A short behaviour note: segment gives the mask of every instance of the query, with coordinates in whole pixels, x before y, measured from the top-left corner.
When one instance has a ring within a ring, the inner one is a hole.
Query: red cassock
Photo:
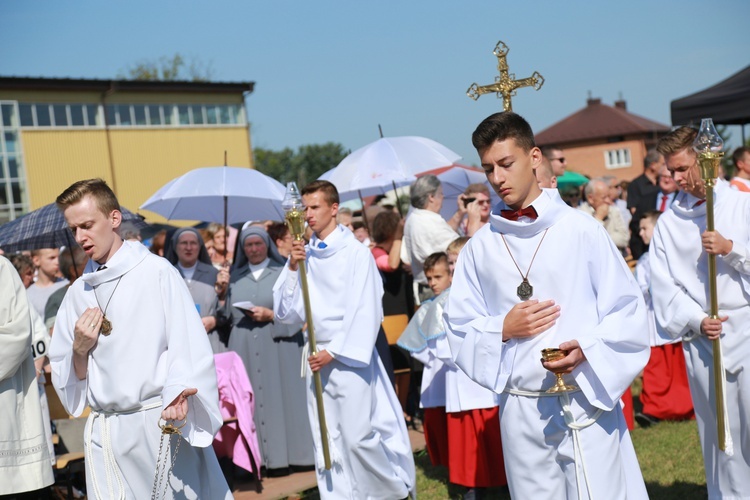
[[[423,428],[428,454],[433,465],[438,465],[449,466],[447,421],[445,409],[445,406],[437,407],[423,409]]]
[[[621,398],[623,405],[622,409],[627,426],[628,430],[631,431],[635,428],[634,412],[633,401],[631,388],[629,386],[623,394]]]
[[[468,487],[495,487],[507,484],[502,448],[498,407],[483,409],[476,409],[459,412],[447,413],[449,457],[449,482]]]
[[[682,420],[692,418],[694,414],[682,344],[682,342],[652,347],[650,359],[643,372],[643,389],[640,397],[643,407],[642,413],[664,420]]]

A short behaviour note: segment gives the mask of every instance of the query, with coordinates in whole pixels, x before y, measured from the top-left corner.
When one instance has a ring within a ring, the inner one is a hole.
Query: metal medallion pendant
[[[112,329],[112,325],[110,321],[106,317],[103,317],[103,318],[101,326],[100,331],[103,335],[107,336],[111,333]]]
[[[518,286],[517,290],[517,294],[520,299],[524,301],[528,300],[533,294],[533,287],[525,277],[519,286]]]

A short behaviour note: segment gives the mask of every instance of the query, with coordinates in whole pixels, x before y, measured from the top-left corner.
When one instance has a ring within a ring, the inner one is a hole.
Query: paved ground
[[[236,500],[282,499],[294,499],[298,498],[298,494],[304,491],[316,487],[316,482],[315,473],[312,471],[292,474],[288,476],[276,478],[267,478],[263,479],[262,484],[263,489],[262,493],[256,493],[254,483],[250,480],[240,481],[236,482],[235,486],[234,495]],[[423,450],[425,445],[424,436],[420,428],[419,432],[409,428],[410,437],[413,451]]]

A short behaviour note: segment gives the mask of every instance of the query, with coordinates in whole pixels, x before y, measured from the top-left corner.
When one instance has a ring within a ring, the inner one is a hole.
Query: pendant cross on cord
[[[509,49],[502,41],[498,41],[493,53],[498,58],[498,70],[501,75],[495,78],[495,83],[490,85],[480,86],[476,83],[472,84],[467,91],[467,95],[476,101],[482,95],[488,93],[497,92],[497,97],[503,99],[504,111],[512,111],[511,97],[516,95],[516,89],[523,87],[532,87],[538,91],[542,86],[544,82],[544,78],[536,70],[531,77],[515,80],[515,74],[509,72],[508,64],[506,59]]]

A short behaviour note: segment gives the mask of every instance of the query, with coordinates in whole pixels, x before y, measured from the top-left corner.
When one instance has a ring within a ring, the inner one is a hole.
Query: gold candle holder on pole
[[[723,141],[714,126],[711,118],[702,119],[699,132],[693,144],[693,148],[697,155],[702,179],[705,183],[706,199],[706,231],[715,231],[714,218],[714,188],[722,155]],[[724,452],[727,448],[726,409],[724,392],[725,378],[720,338],[712,340],[714,386],[719,448]],[[716,255],[708,253],[708,271],[710,310],[710,318],[719,319],[718,307]]]
[[[293,238],[298,241],[303,239],[305,228],[305,209],[299,191],[295,182],[288,182],[287,191],[282,206],[285,211],[286,224]],[[320,372],[316,370],[313,374],[318,417],[321,435],[321,442],[326,471],[331,469],[331,462],[323,397],[322,382]],[[317,350],[307,277],[305,261],[298,262],[307,326],[308,340],[311,354],[316,356]]]

